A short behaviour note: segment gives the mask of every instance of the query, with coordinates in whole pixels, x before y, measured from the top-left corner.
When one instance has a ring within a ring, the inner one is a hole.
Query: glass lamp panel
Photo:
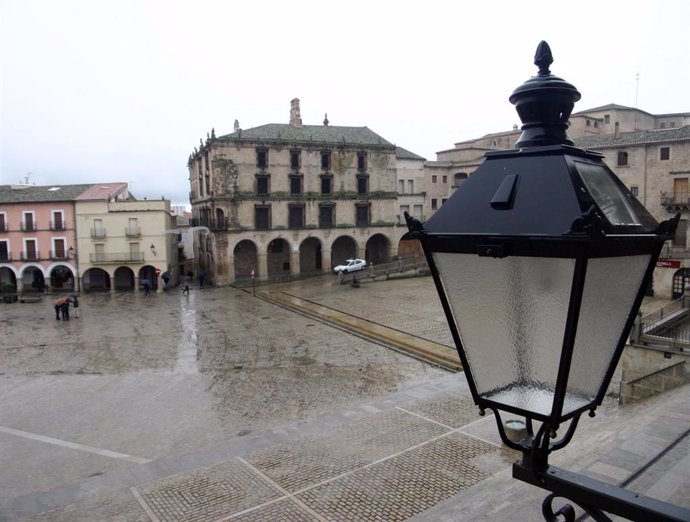
[[[584,405],[591,403],[597,396],[636,297],[641,287],[644,276],[651,259],[648,254],[627,257],[597,258],[588,260],[585,282],[564,407],[563,414],[567,414]]]
[[[575,265],[575,259],[512,257],[497,259],[467,254],[434,253],[434,258],[470,367],[470,371],[480,396],[506,405],[544,415],[551,414]]]

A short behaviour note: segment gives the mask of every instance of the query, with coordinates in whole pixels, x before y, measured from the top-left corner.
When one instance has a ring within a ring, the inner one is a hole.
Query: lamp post
[[[604,163],[602,154],[576,148],[567,133],[568,120],[580,93],[571,84],[549,73],[552,56],[547,43],[541,41],[534,60],[540,72],[515,90],[510,97],[524,125],[514,150],[487,152],[485,162],[424,225],[406,213],[409,239],[420,239],[474,399],[481,412],[492,410],[505,445],[522,452],[523,458],[512,466],[514,477],[552,492],[541,506],[546,520],[574,520],[574,511],[569,504],[554,513],[551,505],[556,495],[571,500],[597,520],[609,520],[604,511],[635,520],[690,520],[689,511],[550,466],[548,454],[565,446],[572,438],[581,415],[588,410],[591,417],[602,402],[663,245],[674,233],[679,216],[659,224]],[[500,412],[525,417],[526,437],[516,442],[507,437]]]

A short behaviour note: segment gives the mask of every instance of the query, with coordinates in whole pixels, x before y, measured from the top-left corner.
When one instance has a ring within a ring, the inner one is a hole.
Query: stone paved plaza
[[[518,456],[500,445],[493,418],[477,416],[463,375],[446,372],[307,316],[276,306],[243,289],[193,289],[188,297],[177,290],[164,294],[84,294],[79,319],[56,322],[51,302],[0,305],[2,348],[0,352],[0,520],[126,520],[136,521],[199,520],[538,520],[542,491],[510,479],[510,464]],[[554,462],[616,484],[625,479],[676,439],[682,442],[638,479],[640,489],[677,503],[688,502],[688,443],[682,435],[690,423],[690,391],[687,386],[665,396],[621,409],[609,399],[597,418],[582,420],[574,441]],[[359,289],[339,284],[332,276],[289,285],[290,292],[332,308],[449,346],[451,339],[429,277],[363,283]]]

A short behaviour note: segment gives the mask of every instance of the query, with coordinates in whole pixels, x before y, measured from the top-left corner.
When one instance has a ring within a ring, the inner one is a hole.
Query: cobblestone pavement
[[[0,520],[66,521],[119,520],[133,521],[210,520],[272,521],[339,520],[538,520],[542,492],[510,478],[509,468],[516,455],[500,446],[492,417],[478,418],[462,374],[450,374],[373,343],[263,301],[240,289],[226,288],[156,295],[84,294],[80,319],[64,323],[53,318],[51,303],[0,305],[2,345],[0,372]],[[612,482],[628,477],[690,423],[690,390],[680,389],[667,401],[650,401],[622,409],[610,400],[602,409],[611,414],[582,422],[579,431],[587,434],[562,451],[558,462]],[[363,284],[355,289],[327,277],[288,286],[301,297],[448,345],[451,341],[430,279],[416,278]],[[663,489],[655,495],[678,502],[688,498],[686,486],[659,488],[658,483],[688,484],[687,439],[674,450],[674,465],[660,461],[636,482],[640,492]]]

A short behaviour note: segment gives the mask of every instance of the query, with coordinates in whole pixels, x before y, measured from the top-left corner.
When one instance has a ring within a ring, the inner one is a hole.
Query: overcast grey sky
[[[690,1],[502,1],[482,2],[349,0],[345,2],[306,1],[8,0],[0,0],[0,183],[18,183],[30,172],[29,182],[39,184],[126,181],[137,198],[169,198],[176,204],[188,204],[187,157],[213,127],[218,135],[232,132],[235,118],[244,129],[268,123],[288,123],[291,98],[299,97],[303,124],[321,124],[327,112],[331,125],[366,126],[386,139],[433,161],[436,152],[452,147],[455,142],[509,129],[520,122],[508,98],[512,90],[537,72],[532,60],[539,40],[547,40],[554,54],[553,73],[574,84],[583,95],[575,111],[611,103],[634,106],[652,113],[690,112],[687,23],[690,17]]]

